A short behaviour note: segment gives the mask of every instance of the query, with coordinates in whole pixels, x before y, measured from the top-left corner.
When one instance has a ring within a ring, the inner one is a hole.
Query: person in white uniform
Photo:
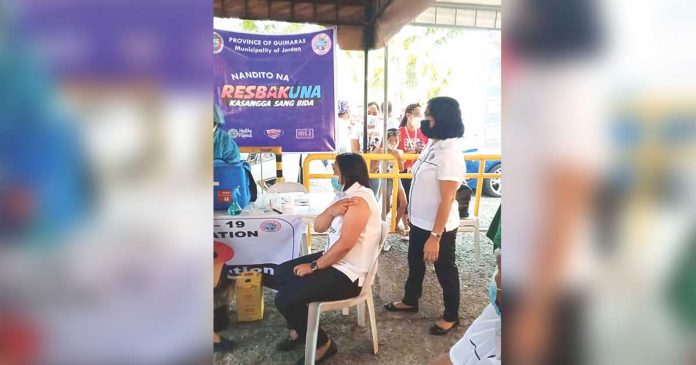
[[[338,100],[338,117],[335,124],[336,153],[338,154],[350,152],[352,147],[351,140],[351,128],[350,126],[351,110],[350,104],[344,100]]]
[[[313,302],[342,300],[357,296],[360,292],[367,273],[378,256],[382,225],[379,207],[369,184],[369,176],[366,163],[361,155],[352,153],[337,155],[334,171],[343,187],[337,194],[334,203],[315,219],[314,228],[318,233],[328,232],[329,244],[325,251],[309,255],[281,264],[282,267],[292,267],[292,271],[279,280],[275,300],[276,306],[287,322],[291,334],[275,346],[280,351],[288,351],[304,342],[307,330],[308,304]],[[319,364],[337,353],[337,348],[324,331],[319,327],[316,358]],[[305,359],[300,359],[299,363],[303,364]]]
[[[421,132],[430,139],[413,168],[413,177],[409,197],[409,217],[410,225],[408,259],[409,271],[405,286],[405,293],[401,301],[386,304],[385,309],[389,311],[417,312],[425,273],[426,263],[434,263],[438,280],[442,288],[445,309],[442,318],[430,328],[431,335],[445,335],[453,328],[459,325],[458,313],[460,301],[459,274],[455,259],[457,229],[460,223],[458,204],[455,198],[456,192],[464,180],[466,172],[460,139],[465,132],[458,101],[449,97],[437,97],[429,100],[425,113],[426,119],[421,122]]]
[[[497,268],[488,285],[489,303],[482,312],[469,327],[462,338],[452,347],[448,353],[444,353],[429,365],[501,365],[501,355],[502,293],[501,260],[500,252],[497,253]]]

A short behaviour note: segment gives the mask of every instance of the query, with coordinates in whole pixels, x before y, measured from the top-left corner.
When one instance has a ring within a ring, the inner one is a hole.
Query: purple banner
[[[284,152],[320,152],[335,151],[334,133],[335,113],[334,78],[334,57],[335,41],[333,28],[318,32],[303,34],[270,36],[214,30],[214,65],[215,101],[221,108],[225,117],[224,129],[233,137],[239,146],[281,146]]]

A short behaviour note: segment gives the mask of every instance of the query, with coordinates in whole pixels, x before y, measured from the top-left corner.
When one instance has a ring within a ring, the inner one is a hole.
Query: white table
[[[315,218],[327,208],[335,197],[335,193],[280,193],[259,195],[255,204],[248,206],[240,215],[234,216],[228,215],[226,211],[215,211],[214,215],[214,219],[233,219],[256,218],[265,218],[298,216],[301,217],[305,225],[312,224]],[[303,229],[302,243],[301,246],[303,255],[308,253],[308,244],[307,229]],[[281,215],[272,209],[282,212]]]

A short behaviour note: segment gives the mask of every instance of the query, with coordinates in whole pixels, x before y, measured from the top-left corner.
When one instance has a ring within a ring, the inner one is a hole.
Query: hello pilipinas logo
[[[252,138],[253,136],[253,132],[254,131],[249,128],[235,129],[233,128],[228,131],[229,136],[234,139],[243,139]]]
[[[323,33],[319,33],[313,37],[311,44],[312,46],[312,50],[318,55],[325,55],[330,52],[332,45],[332,40],[327,34]]]

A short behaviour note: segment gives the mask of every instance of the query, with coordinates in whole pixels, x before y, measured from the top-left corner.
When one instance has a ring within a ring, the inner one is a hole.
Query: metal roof
[[[214,16],[224,18],[237,18],[253,20],[268,20],[313,23],[338,27],[338,43],[343,50],[351,50],[374,49],[383,47],[389,39],[403,27],[432,5],[435,0],[214,0]]]
[[[431,7],[416,17],[411,24],[426,26],[451,27],[496,30],[500,30],[502,22],[501,11],[501,0],[437,0]]]

